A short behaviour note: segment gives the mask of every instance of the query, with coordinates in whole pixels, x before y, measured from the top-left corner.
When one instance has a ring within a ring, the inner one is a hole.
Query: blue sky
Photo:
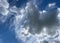
[[[0,36],[1,34],[0,38],[2,38],[3,42],[4,43],[22,43],[21,39],[20,42],[16,39],[15,34],[13,31],[12,33],[10,29],[9,31],[9,27],[10,23],[9,25],[10,19],[11,18],[13,17],[11,17],[8,19],[7,20],[4,24],[2,23],[0,23]],[[39,3],[38,6],[39,9],[41,10],[45,9],[48,3],[56,2],[56,6],[60,7],[60,0],[41,0],[41,2],[40,4],[40,0],[38,0],[37,4],[38,3]],[[21,5],[27,5],[25,4],[29,1],[27,0],[20,0],[15,2],[14,0],[8,0],[8,1],[10,4],[10,6],[16,5],[18,8],[21,7],[23,6]],[[12,15],[11,14],[11,16],[12,16]],[[1,43],[1,42],[0,41],[0,43]]]
[[[60,0],[35,0],[38,2],[36,2],[40,10],[44,10],[49,3],[56,3],[56,6],[59,7],[60,7],[60,3],[59,5],[60,1]],[[7,1],[11,4],[10,5],[13,5],[11,6],[16,5],[18,7],[22,7],[22,5],[27,5],[25,4],[29,1],[27,0],[17,0],[19,1],[12,0]],[[13,3],[14,4],[12,4],[12,3]],[[38,3],[39,3],[39,4],[38,5]]]

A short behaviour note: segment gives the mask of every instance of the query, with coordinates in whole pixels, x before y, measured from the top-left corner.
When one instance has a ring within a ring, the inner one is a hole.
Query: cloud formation
[[[21,40],[20,39],[25,43],[52,43],[56,42],[54,43],[60,42],[60,38],[59,40],[60,36],[60,33],[59,35],[60,32],[58,31],[60,31],[59,27],[60,29],[60,24],[59,26],[60,22],[60,12],[59,8],[57,8],[55,7],[55,3],[49,4],[48,5],[48,6],[45,10],[41,11],[40,11],[36,5],[37,4],[35,4],[31,1],[27,2],[26,6],[22,8],[18,8],[15,6],[10,7],[8,2],[6,1],[8,0],[0,0],[1,4],[0,5],[0,23],[4,23],[7,19],[8,17],[9,19],[10,15],[14,15],[14,19],[12,25],[11,23],[11,28],[13,24],[14,28],[12,28],[16,35],[17,40]]]
[[[56,7],[53,5],[52,6],[50,5],[52,7],[50,7],[44,11],[44,9],[40,14],[38,8],[36,7],[35,6],[32,2],[28,2],[25,8],[22,9],[24,10],[21,9],[20,11],[24,11],[26,13],[21,14],[16,16],[17,19],[16,19],[15,23],[18,23],[14,25],[17,27],[15,27],[15,31],[17,35],[18,40],[19,39],[21,39],[25,42],[23,43],[29,43],[27,42],[34,43],[46,43],[44,42],[49,43],[47,42],[53,43],[57,41],[58,38],[55,37],[58,36],[56,37],[60,36],[57,34],[60,32],[57,32],[60,26],[58,28],[59,22],[58,21],[60,20],[56,19],[59,17],[57,17],[58,13],[57,11],[58,11]],[[22,17],[23,18],[20,17],[21,15]],[[22,16],[23,15],[25,16]],[[57,30],[56,31],[56,29],[57,29]],[[52,41],[53,42],[51,42],[51,41]]]

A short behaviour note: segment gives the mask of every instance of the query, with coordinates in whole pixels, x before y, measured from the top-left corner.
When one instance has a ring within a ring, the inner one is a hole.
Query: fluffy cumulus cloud
[[[59,40],[60,36],[60,31],[59,33],[60,29],[59,30],[60,26],[60,8],[56,8],[55,3],[50,3],[46,6],[49,6],[44,10],[40,11],[38,8],[38,7],[35,3],[35,0],[34,1],[34,2],[30,1],[25,4],[27,5],[22,8],[18,8],[14,5],[15,6],[10,7],[8,2],[6,1],[8,0],[0,0],[0,23],[4,23],[7,19],[7,17],[8,19],[10,15],[14,15],[14,18],[13,22],[10,27],[11,27],[15,33],[17,40],[22,40],[23,42],[24,43],[60,43],[60,38]],[[12,24],[14,27],[15,28],[12,28]]]
[[[59,10],[57,9],[60,9],[55,7],[55,3],[48,4],[48,8],[47,9],[40,12],[33,2],[29,2],[25,5],[27,6],[21,9],[20,10],[20,15],[17,15],[15,21],[14,20],[15,27],[16,37],[19,41],[20,38],[24,43],[55,43],[59,42],[59,30],[58,32],[60,25],[59,27],[59,22],[60,22],[58,18],[59,18],[59,12],[58,14]]]

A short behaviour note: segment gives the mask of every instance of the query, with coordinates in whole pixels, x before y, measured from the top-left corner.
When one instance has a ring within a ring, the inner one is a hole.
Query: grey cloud
[[[44,13],[40,14],[38,9],[37,9],[33,3],[27,3],[29,4],[27,10],[28,16],[27,16],[29,21],[28,25],[29,23],[30,28],[29,32],[34,34],[35,33],[40,33],[45,25],[48,29],[46,30],[52,30],[50,29],[54,30],[55,25],[57,28],[58,23],[57,14],[57,9],[53,6],[46,10],[46,13]],[[39,15],[40,15],[40,16],[39,17]]]

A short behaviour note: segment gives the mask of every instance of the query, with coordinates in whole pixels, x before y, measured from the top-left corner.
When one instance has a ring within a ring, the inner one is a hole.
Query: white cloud
[[[28,26],[26,27],[22,27],[25,25],[22,25],[24,20],[26,22],[25,20],[29,10],[30,15],[31,14],[33,14],[33,11],[35,15],[37,13],[39,14],[39,10],[37,8],[35,4],[33,7],[33,4],[28,2],[25,8],[20,9],[15,6],[12,7],[8,9],[9,5],[10,4],[6,1],[8,0],[0,0],[1,4],[0,2],[0,12],[3,16],[0,17],[0,21],[5,22],[5,20],[6,20],[8,16],[7,17],[8,13],[12,13],[10,12],[15,13],[16,13],[15,19],[13,25],[14,23],[15,28],[14,29],[16,36],[16,37],[18,40],[22,39],[20,40],[24,41],[24,43],[43,43],[44,39],[45,40],[49,41],[52,36],[48,35],[46,32],[46,27],[44,27],[42,32],[38,34],[35,34],[35,35],[29,32],[29,27]],[[54,3],[50,4],[49,3],[49,7],[54,6],[56,4]],[[40,12],[41,13],[46,13],[46,10],[42,10],[44,11]],[[53,37],[52,40],[54,40]],[[36,13],[34,12],[35,11],[36,11]],[[58,15],[59,16],[60,18],[60,15]],[[59,38],[58,40],[60,40]],[[3,2],[4,2],[4,3],[3,4]],[[60,11],[60,10],[59,9],[59,11]],[[32,32],[33,32],[33,31],[32,30]],[[59,35],[59,37],[60,37],[60,36]]]
[[[9,6],[9,2],[8,4],[7,0],[0,0],[0,7],[3,6],[1,7],[8,8]]]
[[[9,2],[8,4],[7,0],[0,0],[0,14],[5,15],[9,14],[8,13],[8,9],[7,9],[9,6]]]
[[[60,18],[60,13],[58,13],[57,17]]]
[[[8,9],[6,9],[2,7],[0,7],[0,14],[4,15],[4,16],[8,15],[8,11],[9,13]]]
[[[52,3],[48,4],[48,7],[56,6],[54,5],[57,3]]]
[[[9,7],[9,2],[8,4],[7,0],[0,0],[0,14],[1,18],[0,16],[0,22],[3,23],[6,21],[9,11],[8,9]]]
[[[60,8],[57,8],[58,12],[60,12]]]
[[[43,10],[43,13],[46,13],[46,10]]]
[[[18,9],[16,6],[12,6],[14,7],[10,7],[9,11],[12,12],[17,13]]]
[[[58,12],[58,13],[57,17],[60,18],[60,8],[57,8]]]
[[[54,43],[54,39],[53,36],[51,36],[46,33],[45,34],[46,30],[46,27],[43,28],[43,31],[45,31],[40,33],[41,34],[35,34],[35,35],[30,33],[29,30],[25,30],[28,28],[20,28],[24,26],[22,25],[23,26],[20,25],[21,21],[21,18],[24,18],[19,15],[17,15],[15,21],[16,19],[15,24],[15,31],[17,39],[21,39],[21,40],[25,42],[23,43],[43,43],[44,40],[46,40],[50,42],[51,43],[53,42],[49,40],[53,40]],[[29,2],[26,7],[25,6],[25,10],[24,8],[20,10],[20,13],[24,15],[24,11],[26,13],[25,11],[29,12],[26,10],[28,9],[29,11],[29,8],[33,8],[32,7]],[[49,7],[53,6],[54,4],[51,5],[50,3]],[[45,9],[44,11],[43,9],[43,13],[46,13]],[[30,10],[31,11],[33,12],[31,9]],[[31,12],[30,11],[30,13],[31,13]]]

